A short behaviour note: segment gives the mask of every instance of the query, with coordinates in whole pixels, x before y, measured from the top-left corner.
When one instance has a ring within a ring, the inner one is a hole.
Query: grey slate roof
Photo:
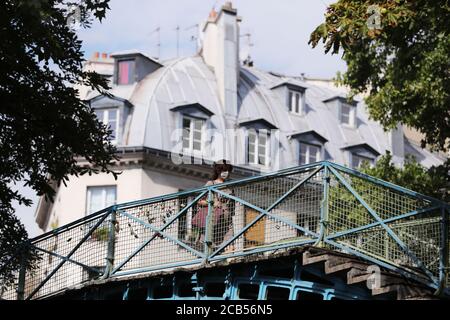
[[[281,151],[285,153],[282,157],[284,167],[297,165],[298,156],[292,140],[287,137],[299,132],[314,131],[326,139],[326,159],[343,164],[347,163],[343,147],[365,143],[381,154],[390,149],[388,136],[377,122],[369,120],[363,103],[358,101],[357,110],[358,124],[356,130],[341,125],[330,105],[324,102],[331,97],[346,95],[345,91],[331,88],[295,78],[280,76],[251,67],[241,66],[238,93],[238,123],[260,119],[264,119],[279,129],[281,133]],[[225,122],[224,111],[219,98],[216,79],[213,70],[205,64],[200,55],[161,62],[163,66],[147,76],[137,84],[129,85],[113,86],[111,93],[115,96],[128,100],[133,106],[131,116],[123,131],[122,146],[142,146],[170,151],[174,143],[171,139],[171,133],[177,128],[176,115],[170,110],[180,105],[201,104],[212,113],[210,121],[217,130],[225,130]],[[301,116],[290,113],[285,103],[286,97],[274,88],[286,83],[306,87],[306,114]],[[424,166],[439,165],[443,159],[436,155],[405,142],[405,153],[413,153]],[[94,98],[97,93],[89,93],[86,99]]]

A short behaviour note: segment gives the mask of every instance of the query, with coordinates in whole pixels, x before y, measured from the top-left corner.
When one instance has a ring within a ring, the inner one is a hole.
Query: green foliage
[[[338,232],[365,225],[374,221],[373,220],[367,210],[359,202],[344,186],[339,183],[335,183],[330,189],[329,201],[330,205],[329,214],[329,226],[333,232]],[[358,180],[355,180],[351,187],[355,188],[360,194],[363,189],[357,187],[362,185],[358,184]]]
[[[392,156],[388,151],[387,154],[383,156],[377,161],[376,165],[372,167],[367,164],[363,164],[361,171],[367,174],[423,194],[440,199],[447,202],[450,202],[450,174],[450,159],[444,165],[438,166],[434,166],[429,169],[426,168],[416,161],[415,157],[408,156],[402,169],[392,164]]]
[[[109,233],[109,229],[106,227],[98,227],[92,234],[92,238],[97,240],[100,241],[108,241]]]
[[[14,282],[13,274],[17,271],[25,260],[28,271],[29,270],[33,270],[39,257],[35,251],[20,245],[28,239],[28,235],[23,225],[15,215],[11,207],[0,202],[0,274],[0,293]]]
[[[80,26],[89,27],[92,20],[105,18],[109,0],[66,1],[62,0],[29,0],[25,1],[7,0],[0,3],[0,197],[0,283],[3,285],[11,280],[11,274],[19,268],[20,257],[15,256],[18,245],[28,237],[23,226],[14,215],[11,201],[17,201],[21,204],[31,205],[31,200],[26,198],[12,188],[15,183],[23,180],[41,196],[53,201],[55,191],[50,181],[67,183],[69,175],[93,174],[101,171],[118,175],[109,169],[111,162],[114,158],[115,148],[108,140],[111,133],[96,117],[92,110],[78,98],[75,84],[83,84],[101,92],[108,89],[107,83],[99,74],[82,71],[83,54],[80,41],[68,22],[73,13],[74,6],[78,8]],[[92,165],[88,168],[80,167],[75,160],[79,157],[85,158]],[[32,254],[27,254],[31,266]]]
[[[407,157],[404,165],[401,169],[392,162],[392,155],[388,152],[377,161],[376,165],[372,166],[367,162],[363,163],[359,171],[369,175],[444,201],[450,202],[450,161],[447,161],[444,165],[428,169],[419,164],[414,157]],[[396,192],[389,191],[388,189],[356,176],[348,175],[341,173],[351,186],[378,215],[383,219],[413,211],[424,206],[421,201]],[[331,229],[336,232],[359,227],[376,221],[362,204],[340,183],[335,182],[330,189],[330,205],[329,220]]]
[[[339,77],[341,83],[349,86],[352,90],[352,94],[368,92],[369,96],[365,100],[371,117],[379,122],[387,129],[395,128],[398,123],[406,124],[422,132],[425,136],[422,145],[427,144],[436,149],[444,150],[450,148],[450,35],[450,1],[402,0],[340,0],[329,6],[325,15],[325,21],[312,32],[309,43],[315,48],[321,40],[324,44],[326,52],[336,54],[343,51],[343,58],[347,64],[347,71]],[[371,5],[376,5],[378,12],[368,10]],[[378,16],[380,25],[373,23]]]
[[[51,223],[50,226],[52,230],[54,230],[58,228],[59,227],[59,223],[57,218],[56,220]]]

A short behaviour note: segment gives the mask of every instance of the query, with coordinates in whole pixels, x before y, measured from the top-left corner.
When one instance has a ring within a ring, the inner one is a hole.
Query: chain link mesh
[[[196,205],[192,206],[179,216],[180,211],[191,203],[198,194],[192,195],[145,205],[137,206],[120,210],[117,219],[117,229],[115,249],[115,267],[120,267],[121,272],[134,269],[155,267],[183,261],[187,262],[198,257],[193,251],[189,251],[186,247],[203,252],[205,228],[201,224],[197,225],[193,224],[193,219],[207,208]],[[122,211],[134,218],[120,214]],[[131,254],[135,252],[139,251],[127,261]],[[161,232],[154,231],[164,228]]]
[[[244,204],[233,201],[230,202],[232,210],[231,214],[232,218],[223,223],[218,223],[214,233],[220,241],[214,241],[214,249],[220,248],[236,235],[240,234],[238,237],[219,251],[219,256],[233,253],[249,251],[260,248],[266,248],[277,245],[284,245],[290,242],[295,242],[312,238],[312,234],[319,233],[320,207],[323,195],[322,173],[318,172],[306,182],[301,182],[312,174],[313,169],[278,177],[272,177],[259,182],[253,182],[231,188],[227,187],[227,193],[232,193],[238,198],[244,200]],[[269,210],[270,216],[265,215],[259,210]]]
[[[434,211],[402,217],[401,216],[422,209],[430,208],[433,204],[422,199],[416,198],[392,189],[344,172],[339,172],[342,176],[353,189],[382,220],[398,217],[401,218],[385,224],[405,247],[403,248],[384,227],[379,224],[371,227],[334,237],[333,240],[352,248],[360,252],[395,265],[412,269],[416,271],[420,270],[421,265],[435,277],[439,278],[439,266],[442,231],[440,209]],[[366,226],[378,222],[337,177],[331,176],[328,218],[329,226],[328,232],[332,235],[344,231]]]
[[[107,239],[109,224],[107,220],[105,220],[99,224],[85,241],[81,242],[88,234],[91,229],[104,217],[100,216],[83,223],[74,225],[69,228],[38,240],[32,244],[38,251],[40,258],[37,268],[32,271],[27,271],[24,292],[24,297],[26,298],[35,292],[32,298],[39,298],[59,291],[77,284],[85,282],[97,277],[104,272],[107,246]],[[80,243],[82,243],[74,253],[69,257],[70,252]],[[43,282],[55,269],[56,271],[45,283]],[[65,261],[60,268],[56,270],[59,264]]]
[[[382,220],[394,217],[420,209],[426,208],[430,206],[429,202],[419,198],[413,197],[399,191],[387,187],[344,172],[339,172],[342,176],[361,197],[377,214]]]

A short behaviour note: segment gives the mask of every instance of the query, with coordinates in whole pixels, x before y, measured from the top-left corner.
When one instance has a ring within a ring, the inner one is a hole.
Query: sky
[[[234,0],[232,2],[242,20],[240,34],[250,34],[250,47],[247,35],[241,38],[241,51],[250,53],[256,67],[263,70],[276,72],[288,75],[299,75],[303,73],[308,77],[321,78],[333,78],[338,71],[345,71],[345,64],[338,55],[325,55],[322,47],[312,48],[308,45],[309,35],[323,20],[327,6],[336,1],[322,0]],[[90,58],[94,52],[103,52],[110,53],[125,50],[136,49],[156,58],[159,51],[161,60],[169,59],[177,57],[177,27],[179,27],[178,38],[178,56],[187,56],[196,54],[196,41],[191,39],[199,34],[196,25],[203,23],[214,6],[218,11],[225,1],[210,0],[110,0],[110,9],[102,22],[94,22],[90,29],[80,29],[76,32],[83,43],[82,47],[86,58]],[[31,208],[14,204],[17,214],[27,229],[31,238],[41,233],[34,220],[34,214],[38,199],[32,190],[19,185],[16,187],[33,201]],[[160,51],[158,47],[158,33],[153,30],[160,27]]]
[[[303,73],[312,77],[333,77],[338,70],[342,71],[345,65],[339,56],[324,55],[321,48],[312,49],[308,44],[309,35],[324,19],[324,15],[327,5],[335,1],[317,0],[234,0],[233,4],[242,18],[241,35],[251,33],[251,55],[256,66],[264,70],[297,75]],[[179,26],[179,56],[195,55],[196,43],[189,40],[198,33],[195,25],[205,21],[214,5],[218,11],[225,1],[211,0],[126,0],[112,0],[105,22],[93,24],[91,29],[80,30],[79,35],[84,42],[85,55],[90,58],[95,51],[108,53],[130,49],[138,49],[154,57],[158,56],[158,34],[154,30],[160,26],[161,56],[162,60],[177,57],[177,26]],[[248,49],[248,37],[241,37],[241,46],[244,51]]]

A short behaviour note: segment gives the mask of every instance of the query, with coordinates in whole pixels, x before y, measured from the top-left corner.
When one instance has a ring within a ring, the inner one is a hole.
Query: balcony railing
[[[90,281],[173,268],[207,264],[226,259],[255,254],[266,254],[296,246],[315,245],[349,253],[423,283],[439,292],[448,292],[449,241],[448,237],[450,206],[443,202],[326,161],[268,174],[134,202],[115,205],[30,240],[25,245],[39,254],[38,267],[33,271],[23,269],[18,273],[14,286],[7,288],[2,295],[2,299],[34,299],[43,298]]]

